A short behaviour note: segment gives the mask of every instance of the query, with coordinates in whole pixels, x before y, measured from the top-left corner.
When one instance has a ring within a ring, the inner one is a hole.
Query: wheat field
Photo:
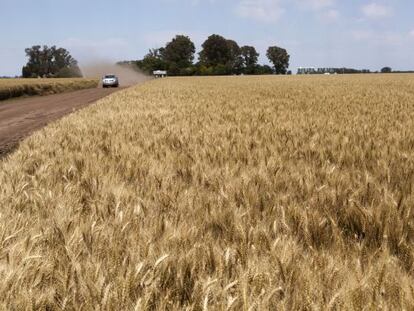
[[[414,193],[414,75],[357,75],[352,76],[166,78],[118,92],[87,108],[50,125],[23,142],[18,150],[0,163],[0,308],[11,310],[414,310]]]
[[[16,97],[23,96],[43,95],[47,95],[82,89],[93,88],[98,86],[99,80],[97,79],[69,78],[54,78],[42,79],[0,79],[0,100],[3,100]]]

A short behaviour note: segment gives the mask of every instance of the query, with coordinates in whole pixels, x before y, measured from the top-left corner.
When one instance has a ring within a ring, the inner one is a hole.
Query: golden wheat
[[[0,79],[0,100],[3,100],[15,97],[23,96],[42,95],[46,95],[64,92],[97,87],[99,80],[97,79],[69,78],[56,78],[54,79]]]
[[[414,310],[414,221],[413,217],[414,135],[414,75],[368,75],[367,76],[174,78],[154,81],[111,95],[92,106],[49,126],[25,141],[16,152],[0,163],[0,307],[13,310],[45,309],[50,310],[376,310]]]

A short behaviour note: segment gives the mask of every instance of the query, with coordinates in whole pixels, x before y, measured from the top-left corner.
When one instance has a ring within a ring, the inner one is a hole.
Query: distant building
[[[163,70],[157,70],[153,71],[153,76],[156,78],[163,78],[167,76],[167,71]]]
[[[313,67],[299,67],[297,73],[298,74],[333,74],[338,71],[337,70],[336,68],[317,68],[317,69]]]
[[[318,68],[318,74],[333,74],[337,72],[338,71],[334,68]]]
[[[324,75],[333,74],[353,74],[370,73],[370,70],[364,69],[360,70],[349,68],[333,68],[329,67],[323,68],[305,67],[299,67],[297,71],[298,76],[299,75],[308,74],[326,74]]]
[[[317,73],[316,69],[313,67],[299,67],[297,73],[298,74],[313,74]]]

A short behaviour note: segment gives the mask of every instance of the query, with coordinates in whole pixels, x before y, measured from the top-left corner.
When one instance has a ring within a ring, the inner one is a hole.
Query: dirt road
[[[96,101],[120,89],[109,89],[95,88],[59,94],[40,97],[34,97],[22,99],[16,99],[5,101],[0,101],[0,158],[16,148],[20,141],[29,135],[34,131],[43,127],[50,122]]]

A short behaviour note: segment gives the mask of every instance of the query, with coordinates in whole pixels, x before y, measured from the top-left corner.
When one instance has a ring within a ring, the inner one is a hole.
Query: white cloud
[[[369,39],[373,38],[374,34],[372,31],[368,30],[355,30],[351,32],[351,34],[352,38],[357,41],[369,40]]]
[[[332,22],[337,22],[340,17],[340,13],[336,6],[336,0],[295,0],[295,5],[301,9],[313,11],[315,15],[319,21],[331,23]]]
[[[191,4],[194,6],[198,5],[203,2],[206,2],[212,4],[216,2],[216,0],[203,0],[205,1],[199,0],[191,0]]]
[[[340,15],[339,11],[335,7],[337,0],[259,0],[236,0],[236,14],[240,17],[247,18],[261,22],[270,23],[275,23],[286,13],[288,8],[307,10],[313,11],[321,20],[333,22],[339,19]]]
[[[305,8],[309,8],[313,10],[319,10],[328,8],[334,6],[335,2],[335,0],[297,0],[298,4],[303,7]]]
[[[392,15],[392,8],[384,5],[373,2],[372,3],[362,6],[362,11],[365,16],[365,17],[374,19],[377,18],[383,18],[388,17]]]
[[[330,9],[322,13],[321,17],[323,20],[330,21],[336,21],[340,18],[340,14],[338,10],[334,9]]]
[[[410,37],[414,38],[414,29],[410,31],[409,34]]]
[[[393,32],[378,32],[371,30],[356,30],[351,32],[353,39],[357,41],[365,44],[366,43],[383,46],[398,46],[402,45],[406,43],[406,37],[399,33]]]
[[[285,9],[281,5],[281,0],[242,0],[236,8],[236,12],[240,17],[247,18],[263,22],[270,23],[274,23],[278,21],[281,16],[285,13]]]

